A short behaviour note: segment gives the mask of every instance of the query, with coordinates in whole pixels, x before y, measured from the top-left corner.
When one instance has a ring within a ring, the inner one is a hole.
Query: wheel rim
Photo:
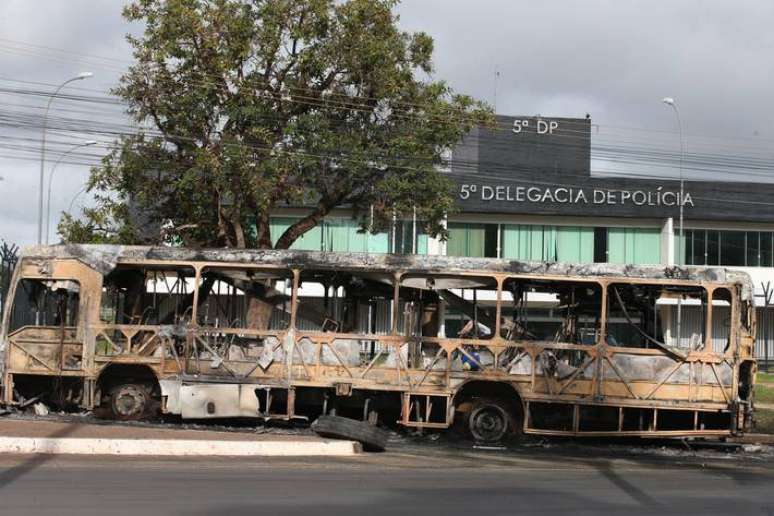
[[[506,434],[508,430],[508,416],[502,408],[494,405],[487,405],[476,410],[471,414],[470,421],[470,427],[471,433],[476,440],[484,442],[493,442],[500,441]]]
[[[121,387],[115,395],[113,405],[115,413],[120,416],[125,417],[132,417],[141,415],[144,411],[146,402],[146,396],[144,391],[136,386],[130,385]]]

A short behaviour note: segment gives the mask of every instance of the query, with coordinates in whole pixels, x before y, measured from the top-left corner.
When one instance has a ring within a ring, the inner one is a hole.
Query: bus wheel
[[[140,384],[135,384],[129,383],[116,386],[111,393],[111,410],[114,418],[118,420],[129,421],[142,419],[147,414],[150,403],[150,396],[147,388]]]
[[[507,404],[495,399],[482,398],[474,401],[467,419],[468,430],[475,441],[485,443],[495,443],[504,441],[518,432],[519,427]]]

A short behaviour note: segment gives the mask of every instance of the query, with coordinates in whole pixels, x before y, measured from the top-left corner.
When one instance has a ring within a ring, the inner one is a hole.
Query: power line
[[[722,168],[724,173],[748,175],[759,169],[768,170],[774,167],[774,160],[767,160],[739,155],[728,155],[688,153],[689,170],[706,171],[711,167]],[[666,151],[640,147],[601,145],[591,145],[591,157],[630,163],[649,162],[659,166],[675,162],[678,158],[677,154]],[[68,125],[68,129],[79,130],[86,132],[95,131],[92,119],[50,116],[52,127],[61,122]],[[24,112],[2,111],[2,120],[7,124],[15,122],[17,127],[26,126],[34,127],[37,117]],[[137,126],[124,123],[111,124],[101,120],[97,130],[104,132],[105,128],[112,127],[119,130],[128,128],[134,132]],[[571,145],[559,143],[521,142],[521,146],[555,147],[566,151]],[[481,136],[472,138],[466,138],[455,147],[459,148],[475,145],[484,140]],[[733,167],[741,168],[749,170],[742,173],[724,170]],[[496,148],[498,144],[485,143],[490,148]],[[271,120],[272,116],[264,116],[260,119]],[[581,150],[588,147],[578,145]]]
[[[101,134],[115,137],[118,136],[125,136],[137,133],[136,127],[127,125],[117,124],[110,126],[103,123],[97,126],[81,125],[71,125],[75,122],[85,122],[91,124],[92,120],[62,119],[70,125],[63,127],[57,124],[58,120],[55,117],[51,124],[52,131],[60,130],[75,131],[85,134]],[[36,117],[16,119],[15,127],[26,127],[35,126]],[[493,164],[480,161],[474,163],[480,168],[486,167],[491,169],[496,166],[503,166],[500,164]],[[153,131],[144,131],[147,133],[160,137],[164,136],[162,133]],[[615,155],[605,155],[606,161],[615,161]],[[228,143],[227,146],[247,147],[240,144],[235,144]],[[736,172],[740,175],[749,175],[751,172],[743,173]],[[704,168],[694,168],[698,171],[704,171]],[[456,167],[460,166],[459,160],[456,160]],[[658,161],[651,160],[654,164],[658,165]],[[260,148],[255,147],[252,149],[264,150]],[[657,177],[651,174],[647,177]],[[730,164],[724,163],[725,167]],[[732,171],[725,174],[735,173]],[[176,138],[183,138],[179,136]]]

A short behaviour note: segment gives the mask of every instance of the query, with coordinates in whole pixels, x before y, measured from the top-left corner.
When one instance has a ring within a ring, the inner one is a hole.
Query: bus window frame
[[[44,282],[48,281],[55,282],[73,282],[78,284],[78,312],[75,326],[64,326],[65,329],[75,329],[75,339],[83,343],[85,333],[86,313],[87,307],[85,296],[82,295],[84,287],[81,278],[61,276],[45,276],[40,274],[32,275],[22,275],[15,272],[12,280],[12,285],[8,293],[8,298],[10,301],[5,304],[3,317],[2,334],[4,338],[11,338],[27,328],[34,328],[61,329],[61,325],[52,326],[52,325],[39,326],[31,325],[23,325],[11,331],[11,321],[16,303],[16,296],[18,292],[18,288],[24,280],[28,280]],[[17,266],[17,270],[22,269]]]
[[[500,277],[500,281],[498,299],[498,337],[505,342],[519,343],[540,342],[546,341],[532,341],[528,340],[514,341],[508,341],[500,336],[499,332],[502,321],[502,306],[505,301],[503,297],[504,284],[509,280],[525,281],[536,280],[552,283],[562,283],[585,284],[593,285],[599,288],[601,294],[599,316],[599,328],[597,328],[597,335],[594,344],[568,344],[566,345],[582,347],[587,349],[604,343],[604,336],[606,332],[607,312],[606,314],[607,288],[607,283],[596,279],[574,278],[548,276],[544,277],[527,275],[506,275]]]

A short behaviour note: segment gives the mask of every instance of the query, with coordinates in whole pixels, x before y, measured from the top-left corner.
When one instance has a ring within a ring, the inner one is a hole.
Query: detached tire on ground
[[[338,416],[324,415],[317,418],[311,426],[312,430],[319,435],[325,437],[344,439],[356,441],[361,443],[366,451],[384,451],[388,438],[388,433],[383,430],[376,427],[365,422]]]

